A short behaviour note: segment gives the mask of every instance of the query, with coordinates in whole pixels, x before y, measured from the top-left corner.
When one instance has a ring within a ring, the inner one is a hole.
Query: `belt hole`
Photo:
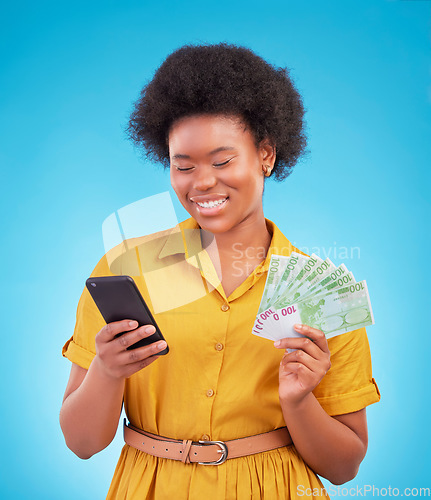
[[[179,452],[182,453],[182,451]]]
[[[154,445],[152,448],[155,449]]]
[[[194,455],[197,455],[197,452],[194,452]]]
[[[165,450],[168,451],[168,449]]]

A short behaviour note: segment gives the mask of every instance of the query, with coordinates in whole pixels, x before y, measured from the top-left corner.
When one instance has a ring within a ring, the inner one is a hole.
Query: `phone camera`
[[[96,283],[92,282],[91,281],[91,286],[96,287]]]

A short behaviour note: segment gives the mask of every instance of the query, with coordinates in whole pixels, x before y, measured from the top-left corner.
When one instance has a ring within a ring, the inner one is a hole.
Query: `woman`
[[[154,315],[171,349],[167,356],[157,356],[166,343],[126,351],[130,345],[154,332],[154,327],[140,327],[127,319],[106,326],[85,288],[80,299],[74,336],[65,344],[63,352],[73,363],[59,419],[67,444],[80,458],[88,458],[107,446],[115,435],[123,401],[131,426],[125,428],[126,444],[123,448],[108,495],[109,499],[162,498],[295,498],[299,496],[327,497],[317,474],[338,485],[354,478],[367,449],[366,406],[379,400],[378,389],[371,375],[371,361],[365,328],[327,340],[321,331],[299,324],[296,329],[308,337],[283,339],[278,345],[250,334],[265,284],[270,256],[298,251],[263,213],[262,198],[265,178],[285,179],[304,150],[303,104],[286,71],[274,68],[248,49],[223,44],[204,46],[184,46],[169,56],[143,91],[132,114],[128,131],[133,141],[170,168],[171,183],[179,199],[192,218],[180,223],[179,232],[160,232],[154,240],[134,243],[142,262],[166,262],[197,270],[208,292]],[[150,287],[140,272],[132,273],[123,259],[115,269],[104,255],[91,275],[132,274],[146,301],[151,302]],[[174,285],[187,292],[193,285],[171,266],[172,279],[158,280],[167,292]],[[199,248],[193,253],[187,231],[197,231]],[[164,440],[158,450],[161,436],[175,441],[176,456]],[[184,235],[185,246],[178,249],[172,237]],[[142,430],[154,436],[148,444]]]

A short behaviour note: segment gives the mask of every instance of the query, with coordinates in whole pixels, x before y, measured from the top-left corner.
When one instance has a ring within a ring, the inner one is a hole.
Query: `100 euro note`
[[[287,337],[296,337],[303,336],[292,329],[295,323],[305,324],[322,330],[328,338],[369,325],[374,324],[374,320],[366,282],[356,282],[351,272],[342,264],[337,268],[331,263],[331,272],[319,281],[317,277],[313,277],[306,282],[307,277],[313,276],[309,269],[302,273],[302,278],[292,289],[290,294],[285,292],[282,296],[276,297],[274,291],[266,296],[265,303],[261,302],[253,329],[254,334],[268,339],[275,340]],[[315,269],[325,261],[320,260],[314,263]],[[304,266],[310,261],[304,261],[300,264]],[[299,289],[303,292],[298,296]]]
[[[316,266],[323,261],[317,255],[313,254],[309,257],[298,254],[297,253],[298,257],[298,262],[289,272],[289,267],[285,270],[277,287],[271,299],[271,303],[273,303],[277,300],[281,300],[282,298],[290,295],[290,290],[300,284],[312,270]]]
[[[270,261],[268,272],[264,290],[259,309],[259,312],[263,311],[271,298],[280,281],[282,276],[290,257],[276,255],[272,253]]]
[[[335,287],[340,288],[355,281],[352,273],[348,271],[348,270],[344,264],[342,264],[333,271],[330,274],[323,278],[315,284],[312,285],[305,293],[301,294],[300,299],[301,300],[310,295],[314,295],[329,291]]]
[[[286,257],[285,256],[271,255],[271,258],[265,287],[259,309],[259,313],[266,309],[272,299],[276,295],[281,283],[288,285],[299,272],[306,259],[306,257],[293,251],[290,256]]]
[[[278,308],[284,307],[291,303],[295,303],[311,289],[311,288],[336,270],[335,266],[328,258],[326,260],[320,263],[316,261],[314,266],[310,266],[309,270],[302,271],[299,273],[295,284],[289,288],[286,292],[276,299],[275,304]]]

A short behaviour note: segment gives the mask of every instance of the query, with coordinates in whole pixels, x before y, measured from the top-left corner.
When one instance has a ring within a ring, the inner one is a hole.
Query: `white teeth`
[[[217,206],[223,203],[227,198],[221,200],[208,202],[196,202],[200,207],[205,208],[212,208]]]

